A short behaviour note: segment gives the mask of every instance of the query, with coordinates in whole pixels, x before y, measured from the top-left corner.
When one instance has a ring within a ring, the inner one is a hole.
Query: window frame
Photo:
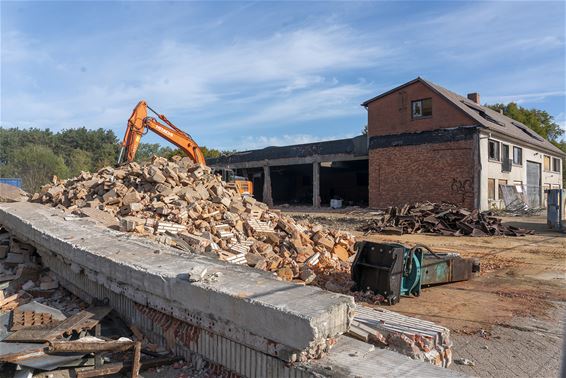
[[[501,162],[501,142],[498,141],[493,139],[488,139],[488,160],[490,161],[497,162]],[[497,156],[496,158],[492,158],[490,155],[490,144],[493,143],[497,146]]]
[[[508,180],[506,179],[497,179],[497,184],[498,200],[503,200],[503,194],[501,189],[501,185],[508,185]]]
[[[551,171],[557,173],[559,173],[561,169],[561,158],[551,157]],[[558,167],[556,167],[556,162],[558,163]]]
[[[429,98],[423,98],[416,100],[412,100],[411,103],[411,109],[410,107],[411,113],[411,119],[414,120],[432,118],[432,97],[427,97]],[[424,115],[423,112],[424,107],[423,104],[425,100],[430,100],[430,115]],[[421,116],[415,116],[414,111],[414,106],[416,103],[420,103],[421,112]]]
[[[513,161],[513,165],[519,166],[523,166],[523,156],[522,151],[523,153],[523,147],[513,146],[513,158],[512,156]],[[515,162],[515,152],[516,150],[519,151],[520,155],[520,162],[518,163]]]
[[[497,183],[495,178],[488,178],[487,192],[488,200],[496,200],[496,195],[497,191],[496,186]],[[490,195],[493,194],[493,196]],[[489,185],[492,184],[494,185]]]
[[[551,172],[552,166],[552,157],[548,155],[543,155],[543,171],[546,172]],[[546,166],[546,162],[548,158],[548,167]]]

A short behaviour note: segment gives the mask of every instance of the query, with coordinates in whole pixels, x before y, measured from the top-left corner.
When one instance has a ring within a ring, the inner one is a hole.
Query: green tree
[[[92,170],[93,165],[91,153],[81,149],[74,149],[69,153],[68,164],[68,172],[70,177],[73,177],[79,175],[81,171],[88,171]]]
[[[51,148],[43,145],[27,144],[14,151],[14,158],[6,165],[1,167],[2,175],[22,178],[22,189],[32,192],[39,190],[40,187],[50,181],[54,175],[64,178],[68,176],[68,170],[63,158],[55,154]]]

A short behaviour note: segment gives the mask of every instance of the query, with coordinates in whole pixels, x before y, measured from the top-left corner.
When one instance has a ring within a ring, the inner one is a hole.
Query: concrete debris
[[[170,160],[154,156],[150,164],[142,165],[132,162],[117,168],[106,167],[93,174],[84,172],[77,177],[67,180],[55,180],[33,195],[32,201],[49,204],[65,211],[88,216],[110,227],[146,236],[164,244],[197,253],[214,255],[222,260],[236,264],[246,264],[252,267],[276,273],[280,279],[288,281],[295,280],[311,284],[319,271],[328,270],[344,271],[349,269],[349,259],[354,253],[355,238],[347,232],[327,230],[320,226],[307,223],[299,223],[249,196],[242,196],[231,186],[212,173],[210,168],[194,164],[189,158],[176,157]]]
[[[2,183],[0,183],[0,202],[23,202],[28,201],[29,194],[21,189],[15,186]]]
[[[495,217],[492,212],[480,212],[476,210],[471,211],[451,204],[443,203],[442,204],[426,202],[412,205],[406,205],[400,208],[392,207],[375,213],[375,217],[359,228],[359,230],[368,233],[400,234],[429,233],[440,234],[446,236],[494,236],[498,235],[515,236],[522,236],[535,233],[533,231],[511,226],[503,225],[500,218]]]
[[[349,335],[355,338],[408,356],[414,359],[425,361],[437,366],[448,367],[452,362],[452,343],[449,329],[428,321],[413,318],[394,312],[378,308],[374,309],[363,306],[358,306],[354,318]]]
[[[475,363],[472,361],[468,359],[462,358],[457,358],[459,359],[455,359],[454,362],[459,365],[471,366],[475,366]]]

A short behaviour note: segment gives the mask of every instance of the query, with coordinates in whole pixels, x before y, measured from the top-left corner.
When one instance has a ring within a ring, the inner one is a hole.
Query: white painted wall
[[[541,196],[544,200],[544,192],[545,184],[550,184],[554,188],[562,188],[562,171],[558,172],[544,171],[544,155],[551,156],[551,158],[560,158],[559,156],[549,154],[509,139],[501,136],[491,135],[483,131],[480,135],[479,144],[481,168],[480,179],[480,210],[487,210],[493,208],[500,208],[504,206],[503,199],[499,199],[498,180],[507,180],[508,185],[519,181],[526,185],[530,185],[527,181],[526,164],[527,160],[541,164],[542,185]],[[488,160],[488,139],[499,141],[502,144],[506,144],[510,146],[510,153],[509,157],[513,158],[513,146],[521,147],[523,151],[523,166],[513,165],[510,172],[501,172],[502,163]],[[495,200],[488,200],[488,178],[496,179]],[[564,164],[564,160],[562,160],[560,165]]]

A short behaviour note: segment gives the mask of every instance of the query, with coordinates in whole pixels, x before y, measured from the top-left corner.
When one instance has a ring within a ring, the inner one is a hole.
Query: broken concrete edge
[[[347,331],[352,319],[355,305],[352,297],[324,291],[318,288],[293,284],[279,281],[269,274],[247,267],[230,265],[204,256],[192,255],[178,256],[178,252],[162,245],[146,241],[138,243],[126,240],[86,219],[66,221],[59,210],[32,203],[0,204],[0,223],[17,236],[36,246],[42,256],[52,255],[65,264],[66,268],[129,298],[138,303],[172,315],[176,318],[226,337],[260,351],[290,361],[321,356],[332,343],[332,339]],[[182,278],[190,269],[202,265],[207,266],[209,271],[220,275],[213,281],[190,282]]]

